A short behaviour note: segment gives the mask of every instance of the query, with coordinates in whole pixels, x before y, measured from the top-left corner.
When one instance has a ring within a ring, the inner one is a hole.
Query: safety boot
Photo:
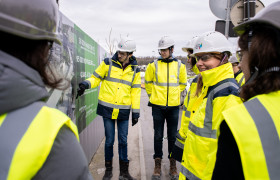
[[[178,176],[176,164],[176,160],[172,158],[169,159],[170,163],[170,173],[169,171],[170,179],[173,180],[178,180],[179,176]]]
[[[102,180],[111,180],[112,176],[113,176],[112,172],[113,168],[112,165],[112,161],[105,161],[105,164],[106,170]]]
[[[129,173],[129,162],[127,162],[119,160],[120,170],[119,180],[136,180],[136,179],[132,177]]]
[[[155,165],[154,172],[152,176],[152,180],[160,180],[161,178],[161,163],[162,159],[160,158],[155,158],[154,161],[155,161]]]

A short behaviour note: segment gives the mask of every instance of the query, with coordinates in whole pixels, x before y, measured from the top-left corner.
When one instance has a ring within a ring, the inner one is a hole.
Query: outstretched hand
[[[86,88],[85,85],[80,83],[79,86],[78,90],[77,88],[77,93],[76,100],[78,97],[79,96],[83,95]]]

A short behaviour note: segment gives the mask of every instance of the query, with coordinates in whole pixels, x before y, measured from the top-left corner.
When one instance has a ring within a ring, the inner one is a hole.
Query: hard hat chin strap
[[[253,35],[253,31],[251,29],[248,34],[248,52],[250,50],[252,38]]]
[[[280,67],[276,66],[272,67],[271,67],[265,70],[263,74],[269,72],[279,72],[280,71]]]
[[[255,71],[251,73],[251,75],[248,81],[247,80],[245,84],[247,84],[251,82],[257,77],[259,73],[259,69],[256,67],[254,67]],[[261,76],[269,72],[278,72],[280,71],[280,67],[276,66],[272,67],[271,67],[265,70],[264,71],[264,72],[259,75]]]
[[[247,79],[249,80],[244,83],[247,84],[251,82],[257,77],[259,73],[259,70],[255,65],[254,70],[256,71],[252,72],[251,71],[251,75],[249,79]]]
[[[227,53],[222,53],[224,54],[223,58],[220,63],[220,65],[223,63],[226,58],[227,57],[228,57]]]
[[[169,47],[169,55],[168,59],[170,59],[172,56],[172,47]]]

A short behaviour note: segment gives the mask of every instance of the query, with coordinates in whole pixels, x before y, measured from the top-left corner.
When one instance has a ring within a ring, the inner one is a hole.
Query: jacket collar
[[[0,108],[0,115],[14,110],[32,103],[36,101],[39,101],[43,99],[48,97],[48,93],[42,80],[38,72],[30,67],[20,60],[0,50]]]
[[[224,64],[215,68],[201,72],[203,84],[206,86],[212,86],[225,79],[232,78],[234,78],[234,75],[231,63],[228,63]]]
[[[161,55],[158,59],[159,60],[163,62],[168,62],[177,61],[177,59],[172,55],[171,59],[163,59]]]
[[[234,74],[234,78],[236,78],[239,74],[243,73],[242,72],[241,68],[239,71]]]
[[[133,56],[129,59],[130,63],[129,64],[133,66],[139,65],[138,64],[135,56]],[[112,60],[114,61],[120,64],[121,64],[118,59],[118,55],[117,52],[113,55]]]

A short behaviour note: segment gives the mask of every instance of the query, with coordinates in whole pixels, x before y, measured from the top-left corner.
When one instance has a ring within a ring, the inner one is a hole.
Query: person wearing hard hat
[[[6,180],[29,179],[37,180],[40,179],[72,179],[91,180],[93,179],[89,171],[87,159],[79,142],[79,134],[76,126],[67,115],[56,109],[48,107],[45,102],[49,95],[45,87],[64,90],[69,87],[62,84],[66,81],[56,75],[55,71],[50,66],[49,58],[53,55],[51,50],[53,42],[61,44],[57,34],[58,18],[59,15],[58,6],[55,0],[1,0],[0,7],[0,99],[0,179]]]
[[[103,117],[105,132],[105,163],[106,171],[103,180],[112,179],[112,170],[113,148],[115,136],[115,121],[117,121],[118,131],[118,141],[119,155],[120,173],[119,178],[131,180],[134,179],[129,173],[129,161],[127,157],[127,139],[130,110],[132,109],[132,127],[136,124],[140,115],[141,78],[140,75],[140,71],[136,59],[133,55],[133,52],[136,51],[136,46],[135,41],[127,37],[120,40],[117,47],[117,51],[112,58],[106,58],[93,73],[91,77],[80,83],[79,82],[78,96],[82,96],[86,89],[95,88],[102,82],[98,99],[97,114]]]
[[[190,86],[188,90],[186,98],[184,100],[183,111],[182,111],[180,128],[176,136],[176,140],[171,153],[170,157],[174,158],[176,160],[181,163],[184,148],[184,144],[186,139],[186,134],[188,126],[190,115],[190,109],[188,108],[192,107],[193,102],[194,102],[195,98],[194,98],[197,86],[197,81],[199,76],[196,75],[190,82]],[[195,43],[198,38],[198,36],[196,36],[189,40],[186,46],[182,48],[182,50],[188,53],[188,63],[190,63],[193,71],[197,74],[199,74],[199,70],[196,65],[196,58],[193,54],[193,48],[195,47]]]
[[[221,112],[233,106],[242,103],[238,95],[239,86],[234,78],[232,67],[228,60],[230,55],[231,45],[225,36],[218,32],[213,31],[202,34],[197,40],[194,50],[194,54],[198,60],[196,64],[200,72],[198,79],[196,91],[193,97],[191,97],[193,102],[187,108],[190,112],[188,126],[185,130],[186,137],[181,165],[181,169],[179,177],[180,180],[191,179],[201,179],[206,180],[210,179],[214,168],[215,158],[217,147],[217,137],[216,133],[218,125],[222,120]]]
[[[191,82],[189,90],[188,90],[186,98],[184,99],[184,103],[182,112],[181,117],[181,123],[180,128],[176,136],[176,140],[172,150],[172,152],[170,155],[170,157],[175,159],[176,160],[181,163],[184,147],[185,142],[186,138],[186,133],[187,131],[190,118],[190,106],[191,108],[196,99],[195,96],[197,85],[198,77],[200,76],[196,76],[195,78],[191,80]]]
[[[244,75],[239,65],[239,62],[235,54],[234,54],[229,58],[229,62],[233,65],[232,66],[234,73],[234,77],[238,83],[240,87],[244,85],[245,81]]]
[[[196,74],[200,73],[199,72],[199,71],[196,65],[196,61],[197,61],[195,57],[193,55],[193,49],[195,45],[196,39],[197,41],[198,36],[193,37],[191,40],[189,40],[186,45],[186,46],[181,49],[188,54],[187,57],[187,62],[190,63],[190,64],[192,68],[191,70]]]
[[[153,157],[155,161],[155,166],[153,175],[151,179],[159,179],[161,174],[161,162],[163,154],[162,145],[165,119],[167,123],[168,145],[168,149],[169,155],[175,143],[177,130],[179,113],[180,99],[181,93],[185,88],[187,84],[187,74],[185,64],[182,63],[182,61],[177,59],[172,56],[174,48],[175,43],[173,39],[168,36],[164,36],[159,40],[158,47],[159,53],[161,56],[157,59],[148,64],[147,69],[145,73],[145,85],[146,91],[149,97],[149,105],[152,106],[152,111],[154,127],[154,153]],[[176,165],[176,161],[168,156],[170,163],[170,173],[171,179],[177,179],[178,175]]]
[[[280,2],[278,1],[262,9],[256,16],[234,28],[235,32],[240,36],[239,41],[239,45],[243,54],[242,59],[241,68],[245,76],[245,84],[241,87],[240,96],[244,103],[223,112],[224,121],[220,124],[219,133],[217,159],[213,175],[213,179],[248,179],[277,180],[280,176],[280,159],[279,155],[280,149],[280,144],[279,140],[280,132],[280,55],[280,23],[279,19],[280,15]]]

